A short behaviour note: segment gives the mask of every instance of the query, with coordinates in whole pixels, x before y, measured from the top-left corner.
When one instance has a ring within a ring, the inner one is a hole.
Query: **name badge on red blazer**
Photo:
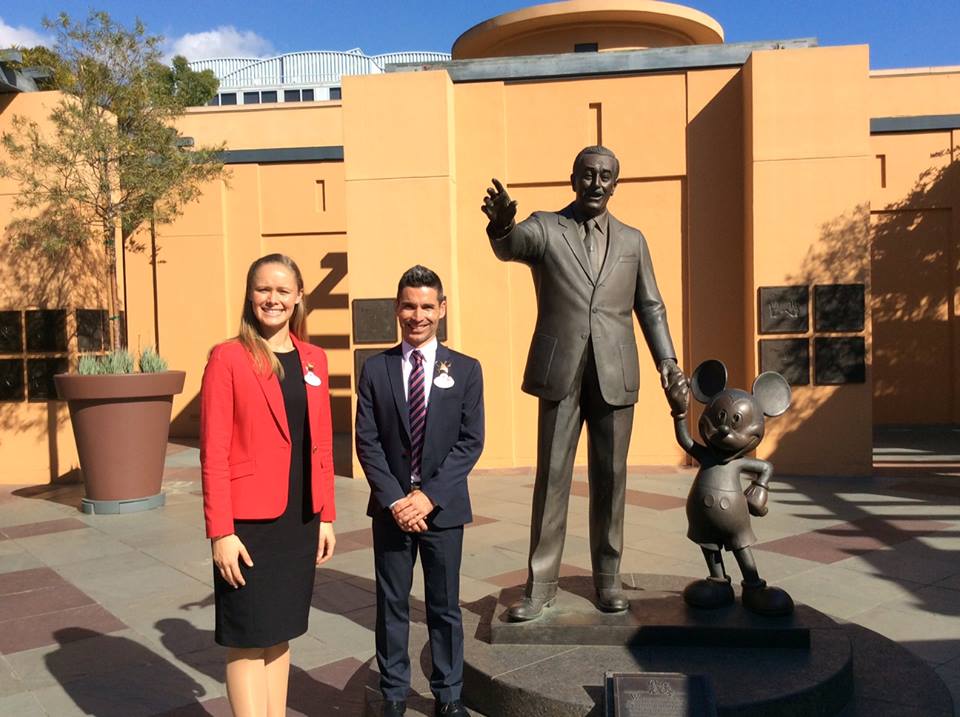
[[[313,363],[308,363],[306,367],[307,370],[304,376],[304,380],[306,384],[313,386],[320,386],[322,382],[320,378],[313,371]]]

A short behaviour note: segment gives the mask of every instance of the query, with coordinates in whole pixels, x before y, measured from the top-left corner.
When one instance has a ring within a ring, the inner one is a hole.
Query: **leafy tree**
[[[196,71],[189,67],[189,62],[183,55],[175,55],[169,65],[159,61],[149,62],[149,72],[154,73],[152,90],[157,92],[159,101],[164,101],[164,96],[172,97],[185,107],[206,105],[216,95],[219,88],[219,81],[212,70]],[[8,64],[21,71],[30,68],[38,68],[49,69],[52,73],[51,77],[38,80],[38,87],[45,90],[62,89],[73,84],[72,70],[54,50],[45,46],[39,45],[34,47],[16,47],[22,56],[22,61]]]
[[[19,204],[29,215],[13,223],[17,239],[24,247],[40,245],[53,257],[71,247],[97,239],[102,243],[103,275],[106,279],[110,317],[117,318],[119,305],[116,268],[118,234],[123,246],[141,249],[130,241],[136,231],[147,224],[169,222],[179,215],[184,205],[198,198],[203,183],[222,176],[221,146],[186,149],[187,143],[174,126],[190,99],[199,95],[195,83],[168,78],[158,71],[161,37],[149,35],[139,20],[130,29],[114,22],[106,12],[91,12],[84,22],[74,22],[66,13],[43,24],[57,34],[53,50],[56,85],[64,94],[51,111],[47,128],[19,116],[13,119],[13,131],[1,136],[9,159],[0,164],[0,173],[20,183]],[[118,320],[111,321],[111,348],[122,345]]]
[[[213,71],[208,69],[199,72],[190,68],[187,59],[181,55],[177,55],[172,58],[171,65],[156,63],[155,69],[160,90],[176,98],[185,106],[204,106],[216,95],[219,88],[219,81]]]

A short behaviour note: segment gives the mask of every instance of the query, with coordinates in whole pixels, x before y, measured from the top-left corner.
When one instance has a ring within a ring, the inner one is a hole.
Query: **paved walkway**
[[[121,516],[84,516],[78,510],[81,486],[0,488],[0,715],[66,717],[89,714],[105,717],[230,715],[224,692],[223,651],[213,643],[212,579],[208,545],[203,538],[196,449],[171,445],[165,479],[167,506],[150,512]],[[960,465],[881,465],[872,479],[776,478],[771,493],[771,514],[753,525],[762,542],[755,553],[762,576],[790,591],[796,599],[841,619],[854,621],[896,640],[935,667],[957,699],[960,695]],[[364,686],[370,682],[375,597],[369,520],[364,515],[368,492],[365,482],[338,478],[338,552],[327,568],[318,570],[309,633],[293,642],[290,715],[360,715]],[[524,579],[532,478],[529,472],[499,472],[471,477],[476,521],[466,530],[461,595],[466,603]],[[685,538],[684,498],[693,474],[688,470],[636,469],[630,474],[623,571],[703,576],[698,549]],[[586,478],[575,476],[564,562],[565,575],[588,574]],[[415,619],[423,623],[422,610],[414,609]]]

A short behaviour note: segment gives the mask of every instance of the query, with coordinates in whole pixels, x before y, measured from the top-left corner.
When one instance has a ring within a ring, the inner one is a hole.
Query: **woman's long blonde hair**
[[[250,265],[247,273],[243,307],[237,340],[245,347],[252,357],[256,370],[263,373],[270,371],[282,380],[284,376],[283,368],[267,342],[260,333],[260,325],[254,313],[250,297],[253,287],[254,278],[258,269],[264,265],[274,263],[282,265],[292,272],[296,280],[298,289],[302,295],[304,284],[300,269],[292,259],[284,254],[274,253],[259,258]],[[303,297],[294,308],[289,324],[289,330],[298,340],[307,341],[306,324],[306,314]]]

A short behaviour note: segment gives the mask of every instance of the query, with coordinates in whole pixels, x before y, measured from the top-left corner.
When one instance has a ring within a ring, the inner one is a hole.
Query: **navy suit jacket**
[[[475,359],[438,344],[435,367],[427,376],[430,381],[439,374],[439,363],[447,363],[454,385],[448,388],[432,385],[428,405],[422,459],[421,490],[437,505],[426,520],[429,527],[446,528],[462,525],[473,520],[466,479],[482,453],[484,438],[483,388],[481,366]],[[399,345],[366,360],[359,379],[356,424],[356,447],[359,460],[371,488],[368,515],[373,516],[410,492],[410,440],[409,417],[402,376],[402,351]]]

